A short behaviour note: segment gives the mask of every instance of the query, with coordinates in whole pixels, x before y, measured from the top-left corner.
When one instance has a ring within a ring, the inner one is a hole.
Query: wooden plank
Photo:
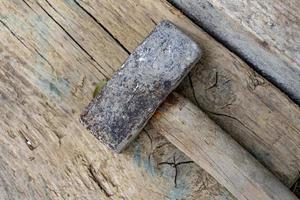
[[[93,0],[77,1],[78,4],[89,13],[94,16],[96,21],[105,28],[128,50],[132,51],[154,27],[156,23],[164,19],[169,19],[188,33],[202,46],[203,56],[200,62],[194,69],[188,78],[183,83],[177,91],[186,96],[199,106],[227,132],[266,166],[285,183],[290,186],[299,178],[300,162],[300,108],[275,87],[255,72],[240,59],[225,48],[200,29],[164,0],[114,0],[113,4],[109,1],[99,1]]]
[[[231,192],[237,199],[244,200],[254,199],[257,200],[283,200],[281,199],[297,200],[298,198],[271,173],[265,168],[253,157],[234,140],[210,119],[196,106],[188,100],[173,92],[157,111],[151,121],[154,127],[170,141],[178,147],[198,164],[206,170]]]
[[[168,0],[173,4],[180,9],[213,36],[219,40],[249,63],[283,91],[287,93],[294,101],[300,104],[300,38],[299,40],[300,28],[299,22],[300,18],[299,12],[300,2],[297,0],[287,0],[283,1],[279,0],[262,0],[246,1],[248,0],[235,1],[223,0],[225,1],[213,0]]]
[[[187,179],[183,176],[180,188],[174,187],[173,178],[173,172],[170,180],[158,182],[157,179],[162,180],[169,175],[170,166],[158,165],[163,169],[159,177],[149,178],[148,168],[144,161],[150,154],[144,154],[143,148],[148,149],[149,141],[142,142],[138,139],[136,146],[132,147],[135,153],[133,157],[130,152],[124,158],[113,155],[91,137],[77,123],[79,112],[90,101],[93,85],[98,81],[96,77],[102,77],[98,70],[109,69],[110,62],[118,62],[116,58],[123,55],[127,56],[124,50],[116,51],[112,46],[106,47],[111,43],[107,33],[103,33],[99,27],[71,1],[57,1],[55,5],[69,11],[58,13],[41,0],[40,4],[53,16],[58,17],[61,27],[55,23],[33,2],[27,2],[35,10],[31,11],[23,2],[17,2],[18,9],[13,9],[16,5],[9,1],[10,9],[1,6],[1,20],[6,23],[1,27],[1,44],[6,48],[2,52],[6,58],[1,71],[4,75],[1,89],[1,100],[4,105],[1,109],[3,116],[1,127],[6,134],[1,138],[7,146],[0,151],[6,153],[1,155],[13,155],[14,159],[8,156],[2,158],[4,165],[1,169],[6,185],[2,190],[4,198],[16,197],[25,197],[54,198],[58,195],[74,198],[107,198],[98,184],[109,193],[113,193],[112,198],[124,195],[124,198],[145,198],[150,193],[155,198],[177,198],[181,195],[191,199],[198,199],[231,198],[215,181],[209,182],[208,190],[202,190],[201,182],[196,182],[205,179],[191,173]],[[156,150],[154,154],[161,160],[160,154],[164,155],[172,161],[174,155]],[[42,56],[55,65],[54,70],[37,52],[43,52]],[[163,143],[157,145],[158,150],[165,146],[168,152],[171,147]],[[69,89],[65,91],[64,81],[60,78],[67,78]],[[137,181],[140,177],[144,178],[143,185],[138,185]],[[190,166],[189,164],[183,172],[188,174]],[[113,179],[113,184],[105,181],[106,178]],[[104,64],[100,65],[94,64],[95,60]],[[106,38],[109,42],[101,47]],[[45,40],[44,32],[49,34]],[[15,32],[10,32],[5,25]],[[27,44],[28,50],[21,43]],[[45,174],[46,168],[51,172]],[[120,67],[112,65],[112,69]],[[158,163],[164,161],[154,159]],[[184,184],[190,180],[192,184]],[[100,45],[94,41],[101,41]],[[131,164],[133,160],[137,166]],[[26,33],[22,30],[31,30]],[[17,56],[14,50],[18,49]],[[11,168],[15,171],[16,175],[12,172]],[[106,59],[109,63],[103,63]],[[62,28],[69,32],[64,32]],[[4,79],[7,75],[9,79]],[[144,192],[145,196],[141,197]]]
[[[178,163],[190,160],[153,129],[147,129],[125,154],[117,155],[108,150],[82,127],[78,121],[80,113],[90,100],[96,83],[100,80],[111,76],[114,70],[120,67],[122,62],[129,55],[118,43],[86,13],[72,1],[55,1],[58,7],[55,11],[46,1],[15,1],[0,1],[0,105],[0,199],[8,200],[15,199],[149,199],[149,195],[155,199],[234,199],[232,195],[197,165],[190,162],[179,166],[176,183],[174,185],[175,169],[167,165],[160,165],[159,163],[175,159]],[[60,23],[53,21],[53,15],[60,18]]]

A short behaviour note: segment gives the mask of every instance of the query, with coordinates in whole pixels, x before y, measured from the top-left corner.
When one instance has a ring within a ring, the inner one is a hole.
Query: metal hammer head
[[[155,28],[147,38],[137,48],[128,58],[122,66],[113,76],[103,88],[99,94],[94,98],[81,115],[81,123],[85,125],[92,133],[95,136],[110,148],[117,152],[121,152],[138,134],[146,124],[157,108],[164,100],[169,95],[171,91],[177,87],[193,66],[199,59],[201,55],[201,50],[197,44],[169,21],[161,21]]]

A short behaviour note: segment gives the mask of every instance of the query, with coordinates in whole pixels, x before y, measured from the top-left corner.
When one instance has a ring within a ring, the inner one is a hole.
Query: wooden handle
[[[164,104],[159,108],[150,123],[171,142],[188,156],[196,163],[213,176],[218,181],[226,187],[237,199],[246,200],[283,200],[298,199],[295,195],[277,179],[233,139],[209,118],[197,107],[188,100],[173,92],[168,98]]]

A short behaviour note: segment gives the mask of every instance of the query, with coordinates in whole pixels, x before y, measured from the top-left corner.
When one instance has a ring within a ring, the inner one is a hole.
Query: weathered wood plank
[[[154,116],[150,121],[153,126],[170,141],[178,147],[198,164],[206,170],[231,192],[237,199],[244,200],[254,199],[257,200],[280,200],[284,199],[289,200],[297,200],[298,198],[271,173],[265,168],[253,157],[234,140],[210,119],[198,108],[188,100],[173,92],[157,111]]]
[[[179,166],[177,178],[177,185],[174,184],[175,169],[168,165],[159,165],[159,163],[175,159],[178,163],[190,160],[154,130],[148,128],[124,154],[116,155],[106,148],[91,135],[78,122],[79,114],[91,99],[95,84],[101,79],[111,76],[114,70],[120,67],[128,54],[117,42],[86,13],[72,1],[55,1],[55,10],[45,1],[15,1],[0,1],[0,133],[0,199],[8,200],[17,199],[149,199],[149,195],[155,199],[234,199],[229,192],[198,166],[190,162]],[[55,22],[53,16],[61,20]]]
[[[189,77],[181,86],[178,91],[191,99],[196,104],[204,110],[226,131],[230,134],[240,143],[284,182],[288,185],[292,185],[299,176],[300,164],[300,109],[286,96],[275,87],[256,73],[240,59],[214,40],[191,22],[177,10],[164,0],[141,0],[137,1],[129,0],[114,0],[113,4],[108,1],[98,1],[94,0],[82,1],[78,0],[78,4],[83,7],[86,11],[95,17],[98,23],[105,27],[126,48],[131,52],[154,27],[156,23],[164,19],[169,19],[188,33],[202,46],[203,52],[203,56],[199,64],[194,69]]]
[[[26,1],[31,8],[27,7],[23,2],[15,1],[1,2],[1,19],[5,24],[1,23],[1,38],[3,62],[1,69],[2,78],[1,87],[1,133],[1,142],[5,143],[1,150],[3,156],[2,169],[5,185],[1,189],[3,197],[9,199],[21,197],[31,199],[69,198],[74,198],[107,199],[105,193],[98,184],[109,194],[113,194],[109,198],[147,199],[149,193],[154,198],[160,199],[169,198],[206,199],[231,198],[229,194],[205,173],[195,166],[189,175],[190,164],[183,167],[183,176],[179,176],[178,186],[174,187],[174,172],[170,166],[159,165],[158,170],[156,164],[168,159],[172,162],[174,150],[171,145],[165,145],[162,139],[156,135],[161,143],[154,146],[154,164],[147,165],[148,156],[153,152],[145,133],[124,157],[113,155],[78,125],[78,115],[86,104],[90,101],[93,85],[105,76],[109,77],[111,74],[104,71],[118,68],[127,55],[120,46],[109,46],[114,43],[107,33],[72,1],[55,1],[55,10],[45,1],[39,1],[41,6],[53,17],[57,20],[62,27],[57,24],[39,8],[35,1]],[[289,102],[281,99],[286,107],[290,109]],[[132,41],[133,49],[136,39],[127,38]],[[187,161],[180,153],[180,161]],[[139,180],[143,176],[143,185],[139,185]],[[155,176],[149,177],[154,167]],[[288,117],[292,115],[293,111],[285,113]],[[66,12],[57,12],[60,8]],[[149,31],[155,25],[150,24]],[[106,181],[100,182],[104,179],[113,181]],[[145,154],[144,149],[149,150]],[[135,152],[132,157],[131,151]],[[102,64],[98,65],[95,61]]]
[[[300,18],[299,12],[300,2],[297,0],[287,0],[283,1],[279,0],[259,0],[249,1],[243,0],[239,1],[201,0],[168,0],[173,4],[194,20],[198,24],[217,39],[221,41],[234,52],[240,56],[262,74],[285,92],[296,102],[300,104],[300,37],[300,26],[299,22]]]

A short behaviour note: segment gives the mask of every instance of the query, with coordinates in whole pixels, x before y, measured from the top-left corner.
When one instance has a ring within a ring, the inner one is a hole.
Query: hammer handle
[[[150,122],[154,127],[172,143],[192,159],[196,163],[214,177],[219,182],[229,190],[237,199],[244,200],[294,200],[298,199],[295,195],[249,153],[244,149],[233,139],[217,125],[202,111],[190,101],[173,92],[159,108]]]

